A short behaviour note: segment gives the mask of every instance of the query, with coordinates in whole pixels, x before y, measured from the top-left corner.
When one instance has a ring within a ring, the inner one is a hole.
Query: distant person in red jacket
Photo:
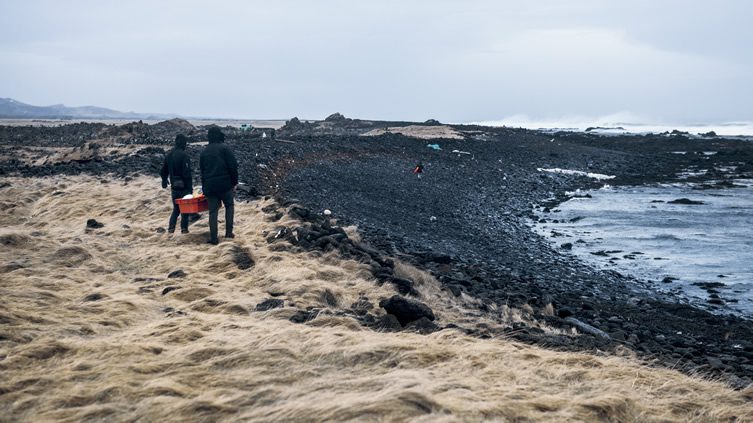
[[[420,179],[423,172],[424,167],[422,163],[419,162],[415,167],[413,170],[413,174],[417,175],[418,179]]]
[[[234,212],[234,192],[238,182],[238,166],[235,156],[228,146],[224,144],[225,134],[217,127],[212,127],[208,130],[207,137],[209,143],[200,154],[200,167],[203,192],[207,199],[209,207],[210,244],[218,245],[218,213],[221,201],[225,208],[225,238],[234,238],[233,228]]]

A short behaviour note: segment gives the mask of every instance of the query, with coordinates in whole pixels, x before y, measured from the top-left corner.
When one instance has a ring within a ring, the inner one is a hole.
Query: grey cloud
[[[119,109],[233,117],[323,117],[336,110],[357,117],[418,119],[436,118],[448,121],[492,120],[515,114],[544,117],[572,115],[596,116],[624,112],[680,122],[699,121],[752,120],[753,66],[748,40],[753,39],[753,29],[744,23],[753,10],[745,1],[559,1],[516,2],[510,1],[333,1],[299,1],[257,2],[235,1],[210,2],[188,1],[158,2],[29,1],[0,3],[0,95],[36,104],[66,103],[72,105],[95,104]]]

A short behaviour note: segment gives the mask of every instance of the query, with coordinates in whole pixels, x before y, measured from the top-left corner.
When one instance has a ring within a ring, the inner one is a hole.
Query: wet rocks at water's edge
[[[701,201],[692,200],[687,198],[682,198],[674,200],[668,202],[667,204],[684,205],[704,205],[705,203]]]

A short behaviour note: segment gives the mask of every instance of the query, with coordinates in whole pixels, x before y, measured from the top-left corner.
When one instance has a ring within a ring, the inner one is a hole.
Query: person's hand
[[[165,189],[168,187],[168,181],[166,180],[162,180],[162,188]]]

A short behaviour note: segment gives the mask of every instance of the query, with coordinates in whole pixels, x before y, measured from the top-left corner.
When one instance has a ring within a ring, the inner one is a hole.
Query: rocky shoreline
[[[753,176],[753,143],[745,140],[672,134],[607,137],[584,133],[548,133],[520,129],[452,126],[463,138],[428,140],[395,133],[394,127],[442,125],[434,121],[422,123],[360,121],[334,115],[323,122],[303,123],[296,119],[266,139],[227,127],[228,141],[241,162],[241,197],[274,196],[282,203],[298,203],[306,215],[318,216],[327,208],[341,225],[356,224],[365,241],[379,255],[396,257],[432,272],[451,295],[469,295],[480,299],[479,313],[488,313],[491,305],[525,308],[537,319],[567,332],[576,327],[583,336],[552,335],[535,328],[518,326],[499,334],[484,328],[465,328],[467,332],[482,337],[501,336],[560,349],[594,352],[627,349],[659,365],[720,377],[739,389],[753,383],[753,322],[726,314],[722,307],[714,314],[683,304],[619,273],[598,270],[557,249],[527,226],[540,209],[554,210],[573,190],[600,187],[604,182],[589,177],[538,171],[556,168],[616,176],[608,184],[629,185],[678,181],[678,175],[693,170],[684,180],[714,187],[734,187],[734,179]],[[175,121],[157,125],[131,124],[119,126],[96,124],[67,125],[55,128],[0,127],[0,175],[42,176],[85,173],[126,179],[138,174],[155,174],[175,133],[184,132],[200,142],[204,128],[194,128],[186,122]],[[418,161],[426,167],[421,180],[410,172]],[[77,149],[86,154],[60,156],[60,149]],[[360,136],[370,131],[386,128],[376,136]],[[387,264],[376,263],[375,276]],[[328,248],[315,244],[304,248]],[[195,157],[199,148],[190,148]],[[421,330],[434,330],[428,324]]]

